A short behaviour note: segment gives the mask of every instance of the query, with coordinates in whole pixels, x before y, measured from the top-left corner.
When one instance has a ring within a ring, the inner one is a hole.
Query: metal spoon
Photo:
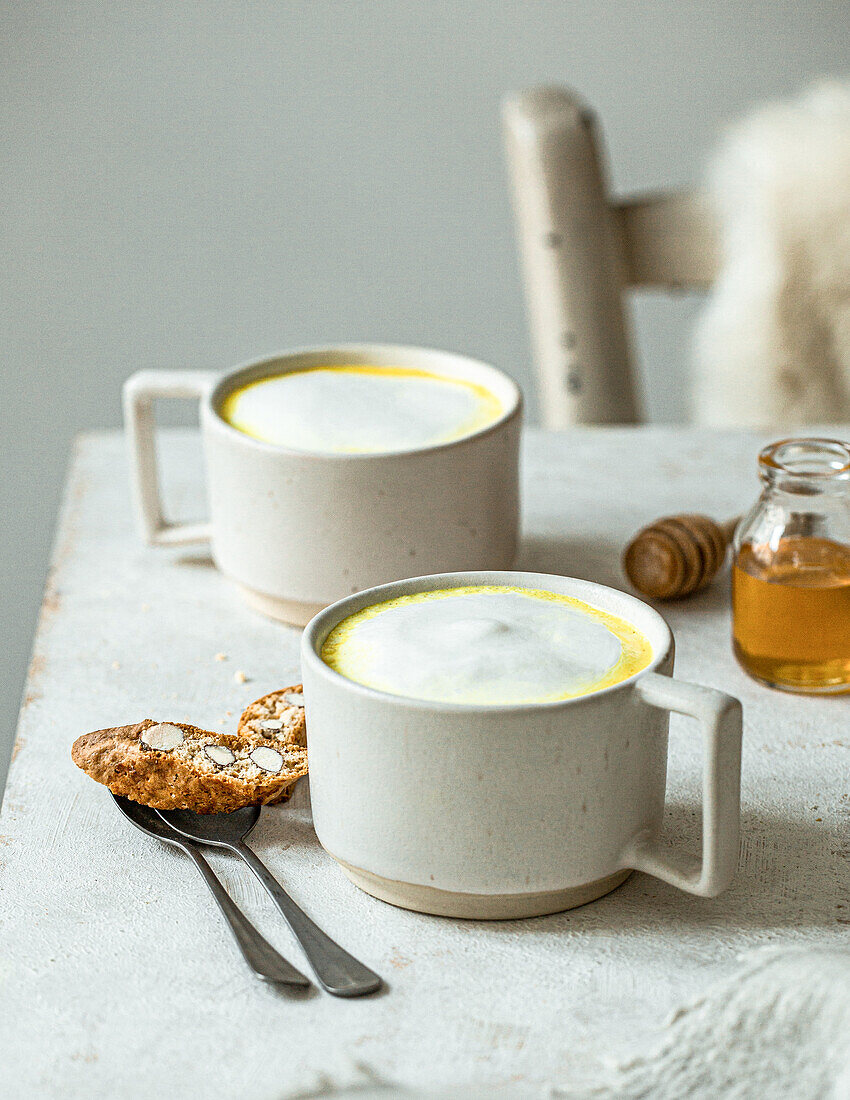
[[[374,992],[383,985],[380,977],[354,958],[317,927],[284,890],[244,840],[256,823],[260,814],[260,806],[249,806],[228,814],[198,814],[183,810],[157,811],[160,817],[185,837],[201,843],[228,849],[243,859],[269,893],[302,947],[321,985],[331,994],[342,997],[356,997]]]
[[[120,796],[112,795],[117,807],[132,824],[149,835],[178,847],[190,856],[213,895],[233,934],[245,960],[258,976],[265,981],[301,987],[310,987],[310,981],[297,970],[266,941],[233,902],[196,846],[188,841],[159,817],[156,811]]]

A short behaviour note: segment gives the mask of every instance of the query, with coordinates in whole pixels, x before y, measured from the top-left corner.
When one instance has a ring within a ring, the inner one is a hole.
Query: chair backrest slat
[[[708,288],[716,276],[719,265],[718,243],[715,222],[705,196],[696,190],[632,197],[613,204],[614,220],[621,237],[627,285],[634,287],[657,287],[669,289]]]

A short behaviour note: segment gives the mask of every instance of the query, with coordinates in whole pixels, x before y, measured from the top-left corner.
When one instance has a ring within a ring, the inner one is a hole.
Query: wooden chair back
[[[623,294],[629,287],[702,288],[710,286],[718,266],[716,230],[705,199],[699,192],[673,192],[615,200],[609,194],[602,145],[594,115],[569,89],[544,86],[511,96],[503,103],[503,121],[529,315],[540,389],[542,418],[545,427],[561,428],[576,424],[635,423],[641,420],[636,397],[635,371]]]

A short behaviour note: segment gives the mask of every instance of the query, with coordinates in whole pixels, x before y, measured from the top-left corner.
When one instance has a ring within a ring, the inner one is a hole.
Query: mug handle
[[[646,872],[687,892],[711,898],[722,892],[732,881],[738,859],[740,820],[740,777],[742,734],[742,709],[740,701],[723,692],[648,672],[636,682],[635,689],[649,706],[696,718],[700,722],[705,742],[703,774],[702,857],[666,848],[646,831],[637,835],[623,854],[623,866]]]
[[[208,541],[212,535],[210,522],[184,523],[167,521],[163,513],[157,464],[153,402],[154,398],[191,399],[200,400],[207,395],[218,378],[216,373],[204,371],[161,371],[143,370],[132,375],[123,386],[124,423],[130,450],[131,478],[137,525],[143,539],[152,545],[171,546]]]

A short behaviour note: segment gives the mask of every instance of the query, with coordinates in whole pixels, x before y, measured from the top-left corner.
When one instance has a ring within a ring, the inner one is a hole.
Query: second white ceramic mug
[[[612,890],[638,868],[696,895],[713,896],[730,884],[738,856],[742,714],[739,701],[719,691],[671,679],[674,649],[670,628],[656,611],[631,595],[587,581],[525,572],[485,572],[423,577],[393,583],[346,599],[318,614],[302,636],[302,653],[313,819],[319,840],[357,885],[379,898],[404,907],[444,915],[475,918],[513,918],[553,912],[588,902]],[[563,701],[511,706],[464,705],[417,700],[374,690],[343,677],[321,661],[321,648],[330,631],[347,616],[373,604],[412,593],[469,585],[506,585],[548,590],[584,601],[634,624],[650,641],[654,657],[647,668],[611,687]],[[664,809],[669,712],[690,715],[700,723],[704,740],[702,856],[668,849],[658,842]]]
[[[441,351],[400,346],[357,344],[302,349],[256,360],[224,374],[200,371],[142,371],[132,376],[124,386],[125,425],[129,441],[139,529],[151,544],[170,546],[210,540],[213,558],[223,573],[238,583],[248,602],[270,616],[303,626],[319,609],[346,595],[407,575],[466,568],[508,568],[516,555],[519,519],[519,447],[522,401],[518,386],[498,369],[468,357]],[[408,451],[376,454],[332,454],[297,451],[259,441],[233,428],[220,415],[221,402],[230,391],[266,375],[332,364],[360,364],[410,367],[481,384],[501,400],[504,412],[493,424],[455,441]],[[199,400],[210,512],[209,523],[187,524],[165,521],[158,484],[154,434],[153,399],[180,398]]]

